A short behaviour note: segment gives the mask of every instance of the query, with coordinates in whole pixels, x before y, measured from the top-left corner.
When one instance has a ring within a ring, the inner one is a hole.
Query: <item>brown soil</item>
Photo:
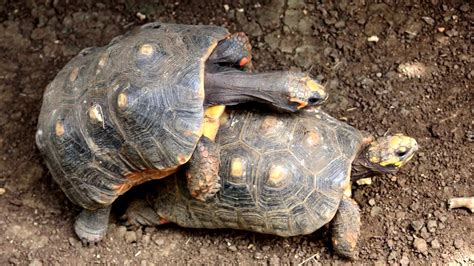
[[[92,263],[144,265],[161,264],[297,264],[306,260],[308,264],[347,263],[331,253],[327,230],[323,229],[310,236],[284,238],[230,230],[192,230],[170,225],[159,228],[127,229],[119,220],[124,199],[116,204],[110,231],[105,241],[94,247],[82,247],[73,233],[72,224],[80,209],[71,204],[53,182],[35,146],[34,135],[44,88],[67,61],[83,48],[105,44],[115,36],[134,26],[151,21],[224,25],[232,31],[247,31],[254,45],[255,65],[260,70],[296,67],[310,72],[325,82],[332,96],[325,110],[359,128],[377,134],[404,132],[416,138],[422,148],[410,164],[396,176],[376,178],[371,186],[355,187],[354,196],[361,206],[363,225],[358,262],[385,264],[456,263],[474,264],[474,217],[466,210],[447,210],[446,201],[453,196],[474,196],[474,149],[473,30],[474,12],[468,2],[435,0],[420,4],[416,1],[378,1],[375,5],[367,1],[336,1],[324,4],[289,0],[265,0],[248,4],[240,4],[248,1],[228,1],[227,6],[217,1],[162,1],[158,4],[142,4],[132,1],[68,1],[27,1],[21,2],[0,0],[0,187],[6,190],[0,197],[0,264],[38,265]],[[402,64],[418,62],[426,67],[404,68]],[[369,42],[367,38],[374,35],[379,38],[379,42]],[[147,15],[143,22],[136,15],[137,11]]]

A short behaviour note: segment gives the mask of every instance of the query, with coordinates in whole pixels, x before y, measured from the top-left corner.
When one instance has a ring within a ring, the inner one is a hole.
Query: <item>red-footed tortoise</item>
[[[332,228],[332,241],[335,252],[344,257],[354,258],[360,230],[360,213],[356,202],[350,198],[351,192],[351,181],[373,175],[396,172],[411,159],[418,147],[415,139],[399,134],[375,139],[364,135],[358,130],[333,118],[322,111],[307,112],[277,116],[267,113],[250,112],[238,110],[222,118],[228,121],[222,123],[216,142],[220,150],[221,162],[219,174],[221,178],[221,190],[212,198],[204,202],[197,201],[189,193],[181,173],[160,181],[146,188],[146,200],[140,199],[132,202],[126,213],[131,224],[154,225],[171,222],[184,227],[199,228],[232,228],[282,236],[291,236],[309,234],[331,222]]]
[[[71,201],[84,208],[75,223],[75,231],[81,239],[87,242],[99,241],[106,232],[111,203],[120,195],[136,184],[170,175],[189,161],[189,169],[187,173],[188,185],[194,197],[203,200],[219,190],[217,173],[219,162],[218,150],[214,148],[213,140],[219,126],[218,119],[224,110],[222,104],[229,105],[252,101],[265,103],[279,109],[293,112],[304,107],[319,104],[327,98],[323,88],[306,74],[286,71],[263,73],[250,73],[242,70],[251,64],[250,46],[245,35],[241,33],[231,35],[225,28],[214,26],[198,26],[150,23],[115,39],[103,47],[85,49],[62,69],[46,89],[39,119],[36,141],[54,178]]]

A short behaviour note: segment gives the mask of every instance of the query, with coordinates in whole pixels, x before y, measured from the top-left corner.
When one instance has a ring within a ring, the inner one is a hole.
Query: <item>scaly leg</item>
[[[352,199],[347,197],[343,197],[340,204],[339,208],[333,220],[331,225],[332,229],[332,244],[334,249],[337,254],[343,257],[350,259],[354,259],[356,255],[356,251],[358,239],[360,235],[360,228],[361,224],[360,217],[360,210],[356,202]]]
[[[220,188],[219,182],[220,178],[218,174],[220,161],[220,153],[218,147],[214,141],[220,124],[219,119],[224,112],[225,106],[220,105],[207,108],[205,115],[203,130],[203,134],[189,162],[189,167],[187,170],[186,175],[188,183],[188,188],[192,196],[197,199],[203,201],[215,195]]]
[[[88,244],[99,242],[105,235],[107,230],[111,206],[107,206],[107,207],[94,210],[83,209],[77,218],[75,222],[74,228],[76,233],[83,243]]]

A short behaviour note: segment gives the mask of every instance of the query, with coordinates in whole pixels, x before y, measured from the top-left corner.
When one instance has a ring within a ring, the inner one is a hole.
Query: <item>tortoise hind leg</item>
[[[335,217],[334,218],[331,225],[332,229],[332,244],[334,249],[337,254],[343,257],[350,259],[354,259],[356,255],[357,242],[360,235],[360,228],[361,224],[360,219],[360,210],[356,202],[352,199],[347,197],[343,197]]]
[[[83,243],[88,244],[99,242],[105,235],[107,230],[111,206],[107,206],[107,207],[94,210],[83,209],[77,218],[75,222],[74,227],[76,233]]]

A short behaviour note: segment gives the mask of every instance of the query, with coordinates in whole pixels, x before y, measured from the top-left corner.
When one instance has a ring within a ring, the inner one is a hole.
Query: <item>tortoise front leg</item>
[[[332,231],[332,244],[335,252],[339,255],[346,258],[350,259],[354,259],[356,255],[356,251],[358,239],[360,235],[360,228],[361,224],[360,217],[360,210],[356,202],[352,199],[344,196],[341,202],[335,217],[334,218],[331,225]]]
[[[106,235],[111,207],[112,206],[107,206],[107,207],[94,210],[83,209],[77,218],[74,225],[75,232],[84,244],[90,244],[98,242]]]
[[[191,195],[198,200],[203,201],[213,196],[220,188],[219,182],[220,178],[218,174],[220,162],[220,154],[219,149],[214,140],[220,125],[219,120],[220,116],[224,113],[225,106],[220,105],[207,108],[205,114],[205,118],[203,130],[203,134],[199,141],[193,154],[189,162],[189,167],[186,172],[188,187]]]
[[[147,201],[143,199],[134,199],[129,206],[126,211],[127,223],[133,226],[154,226],[162,224],[167,223],[167,221],[159,217],[157,213]]]

